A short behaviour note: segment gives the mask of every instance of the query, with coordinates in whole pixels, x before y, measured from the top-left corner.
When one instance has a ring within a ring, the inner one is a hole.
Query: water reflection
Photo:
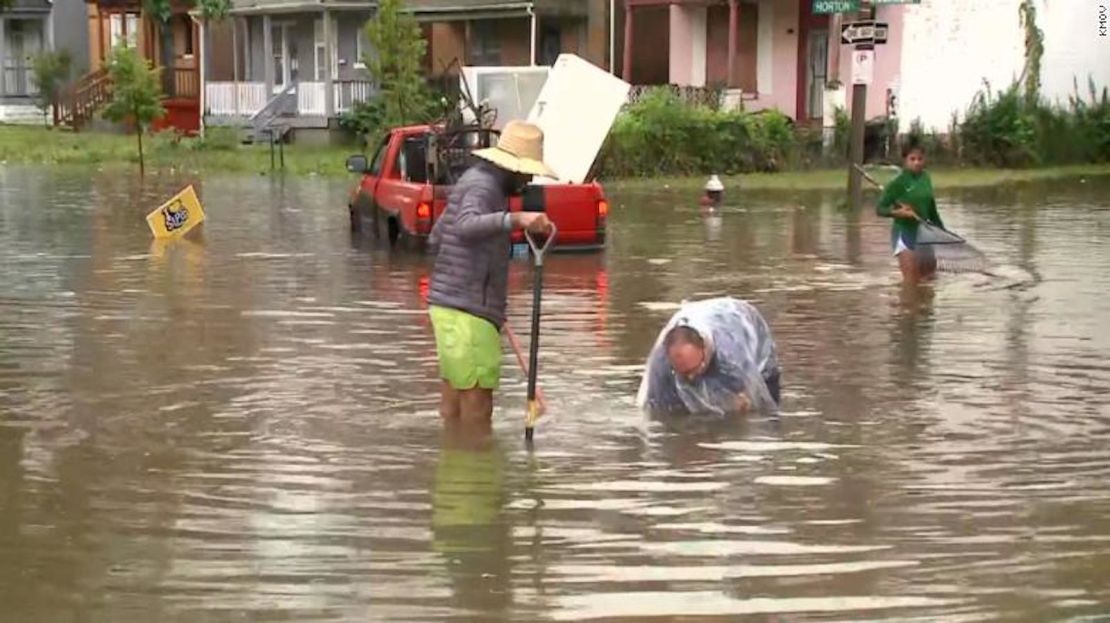
[[[538,429],[535,453],[522,450],[525,380],[509,357],[492,431],[445,430],[436,415],[435,353],[425,310],[429,259],[349,235],[341,183],[276,178],[150,179],[144,184],[116,172],[0,168],[0,599],[10,620],[521,620],[574,620],[656,616],[700,620],[1073,618],[1105,611],[1110,538],[1104,518],[1110,507],[1108,338],[1101,325],[1110,259],[1097,233],[1108,212],[1105,180],[942,195],[945,218],[996,259],[1039,277],[1020,289],[984,288],[971,277],[943,277],[934,284],[903,290],[889,251],[888,224],[868,214],[841,213],[830,196],[749,194],[708,219],[684,196],[655,192],[615,196],[608,253],[556,256],[546,265],[540,382],[552,407]],[[784,365],[784,405],[780,415],[728,421],[645,419],[632,408],[641,366],[655,335],[681,299],[723,294],[751,299],[770,321]],[[169,245],[152,243],[142,216],[190,181],[197,183],[209,218],[201,236]],[[511,264],[510,325],[527,337],[532,267],[522,259]]]

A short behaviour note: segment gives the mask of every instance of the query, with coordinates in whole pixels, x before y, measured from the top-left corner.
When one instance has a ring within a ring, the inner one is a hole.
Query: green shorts
[[[459,391],[479,387],[485,389],[496,389],[499,385],[502,354],[500,332],[494,324],[482,318],[456,309],[431,305],[429,311],[434,331],[441,378]]]

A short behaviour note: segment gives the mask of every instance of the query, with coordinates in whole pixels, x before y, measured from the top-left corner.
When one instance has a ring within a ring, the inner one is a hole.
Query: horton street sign
[[[860,0],[813,0],[812,7],[813,14],[826,14],[856,12],[860,11]]]
[[[863,3],[861,0],[812,0],[812,14],[826,14],[859,12]],[[869,0],[868,5],[920,4],[921,0]]]

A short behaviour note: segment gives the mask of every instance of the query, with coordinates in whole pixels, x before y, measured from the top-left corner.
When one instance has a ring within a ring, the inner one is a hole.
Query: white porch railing
[[[208,82],[205,86],[205,100],[206,114],[217,116],[252,116],[264,107],[268,99],[265,84],[257,82]]]
[[[297,92],[297,110],[299,115],[324,116],[326,113],[326,94],[325,83],[321,82],[302,82],[296,84]]]
[[[350,111],[355,103],[360,102],[368,101],[375,95],[376,91],[372,83],[360,81],[350,81],[348,82],[338,82],[334,84],[335,94],[335,105],[338,113],[344,113]]]
[[[205,86],[205,106],[207,115],[218,116],[236,116],[249,117],[255,114],[264,107],[269,99],[263,82],[208,82]],[[296,85],[297,111],[298,115],[321,116],[326,115],[326,84],[322,82],[301,82]],[[367,101],[377,93],[371,82],[355,81],[344,81],[333,83],[336,114],[348,112],[356,102]]]

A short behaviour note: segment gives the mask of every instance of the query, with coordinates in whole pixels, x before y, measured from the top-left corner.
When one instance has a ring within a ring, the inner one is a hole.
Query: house
[[[421,24],[427,43],[425,68],[429,75],[439,75],[459,65],[476,66],[507,66],[552,65],[560,53],[576,54],[596,65],[608,68],[608,0],[412,0],[407,6]]]
[[[0,123],[42,123],[43,115],[37,104],[38,88],[33,78],[32,58],[39,53],[57,49],[69,51],[72,60],[71,76],[79,76],[86,72],[89,64],[88,56],[87,33],[84,27],[86,12],[83,2],[65,1],[55,3],[50,0],[14,0],[10,9],[0,11]]]
[[[721,86],[725,92],[725,102],[733,106],[742,104],[746,110],[776,109],[797,120],[821,119],[823,111],[823,91],[830,77],[828,69],[832,20],[826,15],[813,15],[812,0],[619,0],[621,10],[616,17],[621,35],[615,43],[620,50],[620,73],[625,80],[635,85],[669,84],[694,87]]]
[[[233,0],[229,19],[223,27],[230,31],[231,49],[225,66],[213,66],[205,82],[205,122],[214,125],[249,125],[258,130],[276,124],[292,128],[301,135],[337,128],[338,116],[349,110],[356,102],[368,100],[374,93],[374,86],[362,60],[370,52],[363,28],[375,11],[376,3],[369,0]]]
[[[184,6],[174,3],[170,19],[164,23],[144,13],[141,0],[86,0],[89,71],[64,93],[56,105],[56,123],[78,128],[94,120],[110,96],[110,83],[106,67],[111,50],[118,46],[136,47],[155,67],[162,69],[165,115],[153,124],[153,130],[172,129],[189,135],[200,130],[200,91],[202,63],[200,22],[188,13]],[[172,46],[165,56],[170,62],[170,68],[165,67],[163,48],[167,45]],[[214,55],[219,53],[219,46],[212,48]]]
[[[852,48],[839,42],[843,23],[871,19],[888,24],[888,41],[875,47],[873,70],[866,101],[866,119],[895,116],[903,133],[918,119],[926,130],[946,131],[954,114],[961,115],[987,81],[996,88],[1007,86],[1024,71],[1024,31],[1017,12],[1022,0],[978,0],[974,2],[943,2],[939,0],[892,0],[833,3],[823,0],[614,0],[615,68],[632,85],[668,84],[698,88],[724,86],[726,104],[752,110],[776,109],[801,123],[832,125],[835,106],[850,112],[852,73]],[[1063,101],[1074,92],[1075,81],[1085,94],[1088,77],[1100,87],[1110,85],[1110,64],[1087,9],[1079,3],[1053,3],[1050,8],[1038,0],[1038,24],[1044,33],[1045,54],[1042,63],[1042,93],[1051,100]],[[815,7],[856,5],[843,13],[816,14]],[[1092,36],[1076,36],[1087,29]]]

